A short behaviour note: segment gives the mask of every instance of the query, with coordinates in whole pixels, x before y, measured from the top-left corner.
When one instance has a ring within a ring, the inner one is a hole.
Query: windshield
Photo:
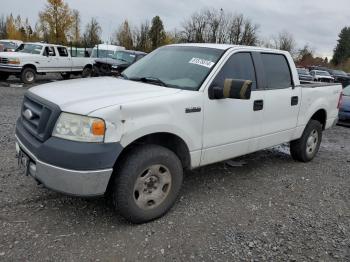
[[[43,47],[42,45],[32,44],[23,44],[15,51],[18,52],[32,54],[41,54]]]
[[[297,70],[299,74],[309,75],[309,71],[307,69],[303,69],[299,68]]]
[[[91,55],[91,58],[113,58],[113,57],[115,53],[113,50],[106,50],[94,48]]]
[[[125,70],[123,75],[130,80],[149,79],[155,79],[162,83],[166,86],[190,90],[198,90],[209,73],[225,51],[213,48],[174,46],[167,46],[156,50]]]
[[[350,85],[349,85],[343,89],[343,95],[346,96],[350,96]]]
[[[119,60],[130,63],[133,63],[136,57],[136,55],[132,53],[121,51],[116,52],[113,56],[113,59]]]
[[[3,45],[4,49],[11,49],[15,50],[17,47],[17,45],[15,43],[11,42],[4,41],[0,41],[0,45]]]
[[[330,74],[326,71],[316,71],[316,74],[322,76],[330,76]]]

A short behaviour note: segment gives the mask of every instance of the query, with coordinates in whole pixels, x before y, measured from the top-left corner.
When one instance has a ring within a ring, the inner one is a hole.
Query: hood
[[[1,52],[0,57],[5,58],[18,58],[38,56],[40,55],[34,54],[23,53],[17,52]]]
[[[124,61],[114,59],[110,58],[98,58],[100,59],[95,59],[95,62],[98,63],[102,63],[111,65],[115,65],[119,66],[121,65],[125,65],[130,64]]]
[[[181,90],[127,80],[110,77],[101,77],[97,78],[80,79],[56,82],[42,85],[32,88],[28,91],[58,105],[62,111],[86,115],[96,110],[107,107],[117,105],[121,105],[126,103],[144,100],[161,96],[168,96],[182,91]]]

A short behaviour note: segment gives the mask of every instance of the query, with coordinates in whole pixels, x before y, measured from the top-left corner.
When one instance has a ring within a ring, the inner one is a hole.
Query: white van
[[[112,58],[117,51],[120,51],[125,50],[125,47],[113,45],[103,44],[99,44],[94,47],[91,54],[91,58]]]

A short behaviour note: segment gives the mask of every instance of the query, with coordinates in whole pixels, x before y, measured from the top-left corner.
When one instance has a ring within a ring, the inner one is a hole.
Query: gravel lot
[[[131,225],[123,219],[102,199],[83,199],[68,197],[45,189],[37,185],[30,177],[26,177],[18,170],[14,149],[14,135],[15,121],[18,115],[22,97],[28,87],[9,87],[2,83],[0,89],[0,261],[185,261],[235,261],[239,260],[260,261],[268,260],[273,261],[350,261],[350,128],[338,127],[324,133],[324,140],[317,158],[312,162],[307,164],[294,162],[290,157],[286,147],[279,147],[259,152],[239,159],[244,166],[232,167],[226,163],[220,163],[188,172],[185,177],[181,198],[170,212],[164,217],[156,221],[142,225]],[[41,83],[49,80],[42,78]]]

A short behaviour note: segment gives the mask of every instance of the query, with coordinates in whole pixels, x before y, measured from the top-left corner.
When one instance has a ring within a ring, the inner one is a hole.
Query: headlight
[[[20,60],[17,58],[9,58],[8,60],[8,64],[20,64]]]
[[[104,120],[97,118],[79,115],[67,113],[61,113],[60,117],[59,117],[53,131],[52,136],[58,137],[69,140],[84,142],[103,142],[106,128]]]

